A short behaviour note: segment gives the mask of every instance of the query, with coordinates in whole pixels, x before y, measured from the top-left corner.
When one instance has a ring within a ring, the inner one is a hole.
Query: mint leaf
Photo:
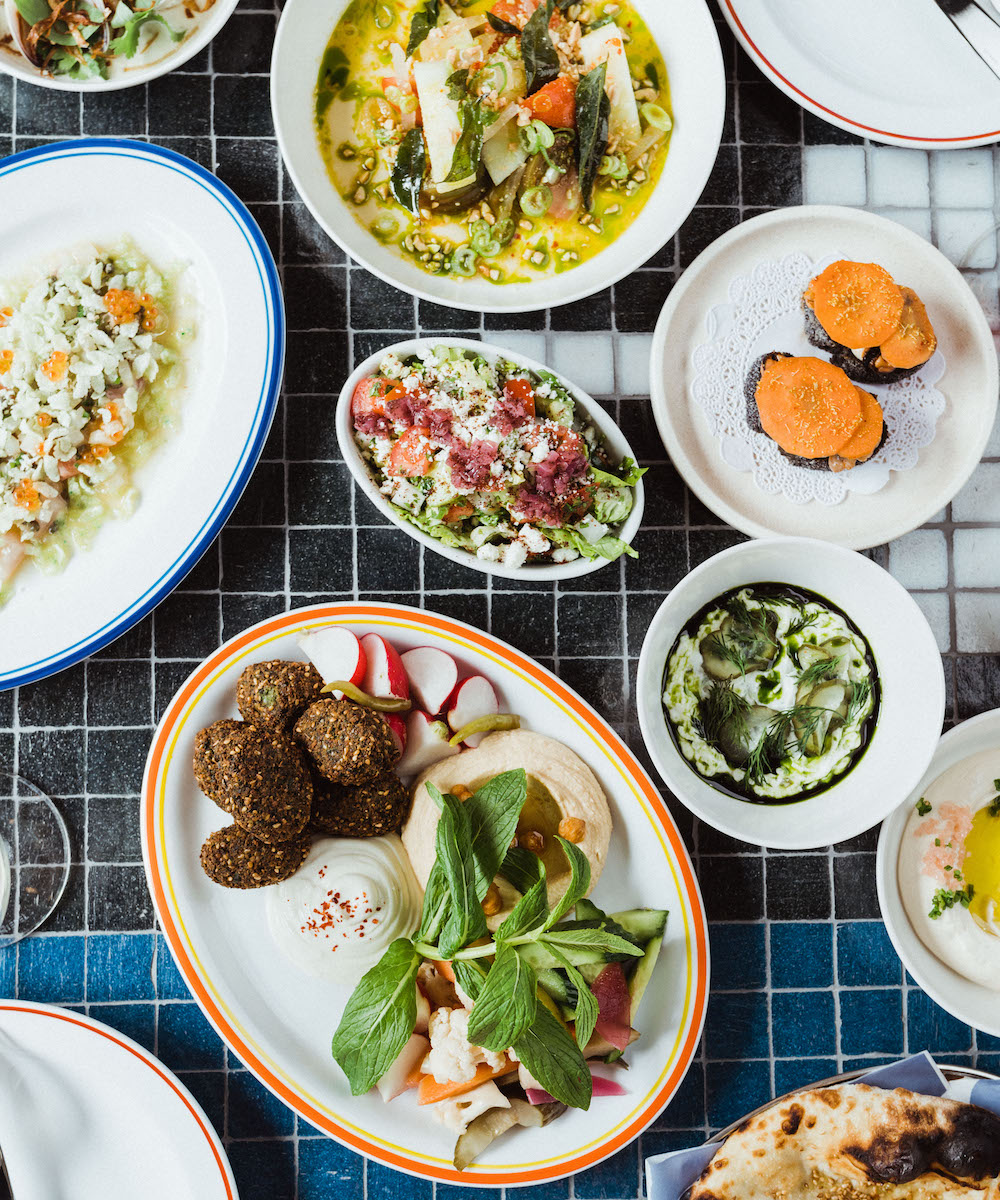
[[[411,1036],[416,1020],[416,978],[421,958],[407,938],[400,938],[393,942],[377,964],[366,973],[349,999],[332,1042],[332,1055],[346,1075],[353,1095],[362,1095],[368,1091],[384,1076]]]
[[[591,870],[588,858],[576,845],[557,835],[556,839],[562,848],[570,866],[571,878],[566,890],[545,922],[545,928],[549,929],[564,917],[589,891],[591,883]]]
[[[515,769],[493,777],[471,796],[463,806],[468,816],[473,858],[475,863],[477,899],[481,901],[498,872],[517,829],[517,824],[527,796],[527,779],[524,769]]]
[[[486,969],[480,960],[455,959],[451,964],[458,984],[466,995],[474,1002],[478,1000],[486,979]]]
[[[542,944],[552,948],[584,950],[606,954],[622,954],[634,957],[642,957],[643,951],[632,942],[606,930],[600,929],[564,929],[554,928],[547,931],[540,940]]]
[[[585,1110],[589,1108],[592,1096],[592,1081],[590,1072],[579,1046],[562,1023],[542,1004],[536,1006],[535,1019],[529,1027],[512,1045],[519,1060],[536,1080],[556,1099],[569,1106]]]
[[[543,866],[540,878],[521,898],[496,931],[495,938],[497,942],[524,935],[531,930],[543,928],[548,914],[547,885]]]
[[[558,951],[554,947],[550,947],[551,952],[560,960],[577,994],[577,1000],[574,1011],[575,1034],[577,1045],[585,1049],[593,1033],[599,1013],[599,1005],[596,997],[581,972]]]
[[[449,897],[448,884],[441,866],[436,860],[425,887],[421,923],[414,940],[425,943],[435,942],[443,926],[448,911]]]
[[[468,1036],[471,1043],[497,1053],[504,1051],[518,1040],[535,1019],[537,1003],[537,978],[533,969],[521,959],[514,948],[504,943],[500,943],[494,960],[481,991],[475,1002],[469,1019]]]
[[[436,833],[436,860],[441,867],[446,881],[451,906],[439,939],[439,951],[443,958],[450,959],[457,950],[487,933],[486,921],[477,892],[477,874],[468,812],[464,804],[451,794],[440,797],[443,806]],[[435,800],[441,794],[429,783],[428,789]]]
[[[520,847],[514,847],[508,850],[499,869],[499,873],[519,892],[526,893],[541,877],[544,869],[539,857]]]

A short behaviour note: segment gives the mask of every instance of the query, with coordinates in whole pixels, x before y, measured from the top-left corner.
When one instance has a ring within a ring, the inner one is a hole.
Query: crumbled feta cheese
[[[540,531],[531,525],[526,524],[520,527],[519,538],[531,553],[543,553],[550,548],[551,543]]]
[[[552,551],[551,557],[553,562],[558,563],[572,561],[579,557],[579,553],[575,548],[569,547],[558,547]]]
[[[490,543],[487,543],[479,547],[476,552],[476,556],[483,561],[490,562],[499,562],[503,552],[501,548]]]
[[[528,553],[527,547],[520,538],[508,544],[504,552],[503,562],[506,567],[515,569],[521,567],[527,559]]]

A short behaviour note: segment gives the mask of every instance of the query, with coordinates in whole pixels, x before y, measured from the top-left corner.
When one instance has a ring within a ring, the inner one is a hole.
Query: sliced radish
[[[407,740],[407,731],[405,719],[399,713],[381,713],[382,718],[390,728],[399,755],[403,754]]]
[[[414,1033],[384,1076],[375,1085],[384,1102],[388,1103],[407,1089],[407,1082],[417,1069],[430,1049],[430,1044],[427,1038],[418,1033]]]
[[[366,655],[361,643],[355,634],[347,629],[339,627],[328,627],[299,635],[298,640],[300,646],[318,671],[325,683],[337,680],[360,685],[365,677],[367,665]],[[341,693],[334,693],[340,699]]]
[[[368,633],[361,640],[361,646],[366,657],[367,664],[362,687],[369,695],[382,698],[393,697],[404,699],[409,698],[409,687],[406,674],[398,653],[385,639],[375,633]]]
[[[594,1030],[620,1051],[624,1051],[631,1042],[631,1001],[623,969],[620,963],[609,963],[590,985],[600,1009]]]
[[[479,675],[466,678],[456,687],[448,704],[447,719],[453,733],[458,731],[476,719],[499,713],[499,701],[494,689],[487,679]],[[466,744],[471,747],[477,746],[487,734],[481,733],[468,736]]]
[[[406,722],[406,745],[404,754],[396,769],[401,776],[414,776],[441,760],[459,753],[459,747],[449,744],[450,729],[443,721],[437,721],[429,714],[421,710],[414,710],[408,716]]]
[[[455,688],[458,677],[458,669],[454,659],[444,651],[433,647],[423,646],[404,652],[400,657],[408,678],[412,694],[419,705],[429,713],[436,715],[441,712]]]

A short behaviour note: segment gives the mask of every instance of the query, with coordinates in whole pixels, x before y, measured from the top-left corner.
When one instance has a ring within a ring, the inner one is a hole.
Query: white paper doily
[[[800,467],[789,461],[766,434],[751,430],[746,419],[745,379],[755,359],[773,350],[798,355],[826,357],[806,340],[800,296],[811,279],[838,256],[831,256],[816,264],[803,254],[793,254],[781,259],[760,262],[749,276],[736,277],[729,287],[730,303],[713,308],[706,319],[708,340],[694,349],[692,393],[709,420],[725,462],[737,470],[751,472],[760,489],[801,505],[813,500],[829,505],[840,503],[849,491],[870,495],[888,483],[891,471],[908,470],[917,464],[920,449],[933,441],[936,425],[945,408],[945,396],[934,386],[945,372],[945,362],[939,350],[920,371],[891,384],[861,385],[878,397],[889,433],[884,445],[871,459],[848,471],[837,473]]]

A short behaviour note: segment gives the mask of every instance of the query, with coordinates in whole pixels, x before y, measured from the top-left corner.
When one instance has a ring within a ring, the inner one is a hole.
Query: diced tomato
[[[550,444],[555,443],[560,450],[575,451],[586,454],[585,443],[581,434],[566,426],[557,425],[546,427],[544,434]]]
[[[465,502],[456,502],[451,505],[445,515],[445,523],[456,523],[473,514],[475,510],[473,506]]]
[[[504,392],[505,400],[512,404],[516,404],[529,417],[535,417],[535,402],[533,389],[529,381],[524,379],[508,379],[504,385]]]
[[[386,396],[391,389],[388,381],[377,376],[370,376],[361,380],[357,385],[353,394],[351,404],[352,414],[355,418],[364,417],[372,414],[381,415],[386,411]]]
[[[492,13],[500,19],[522,29],[538,6],[538,0],[497,0],[492,6]]]
[[[425,476],[430,470],[428,429],[415,426],[408,430],[395,442],[390,453],[388,468],[388,475],[411,477]]]
[[[576,123],[575,108],[576,83],[566,76],[561,76],[540,89],[523,102],[531,112],[533,116],[553,128],[574,128]]]

